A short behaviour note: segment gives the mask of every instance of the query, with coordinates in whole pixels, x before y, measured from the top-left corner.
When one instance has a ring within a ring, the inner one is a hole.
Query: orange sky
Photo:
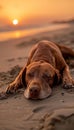
[[[74,18],[74,0],[1,0],[0,3],[0,26],[4,25],[8,23],[12,23],[13,18],[14,19],[18,19],[20,24],[25,24],[23,23],[27,24],[30,23],[32,24],[38,22],[36,23],[40,22],[44,22],[42,23],[49,21],[49,20],[62,19]]]

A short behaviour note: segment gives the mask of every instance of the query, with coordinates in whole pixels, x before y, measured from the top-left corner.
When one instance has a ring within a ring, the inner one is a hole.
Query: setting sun
[[[15,19],[11,22],[15,25],[19,24],[18,23],[18,21],[19,20]]]

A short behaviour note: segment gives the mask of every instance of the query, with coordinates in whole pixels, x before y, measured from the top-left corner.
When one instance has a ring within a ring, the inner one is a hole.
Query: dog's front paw
[[[63,83],[63,88],[65,89],[69,89],[74,88],[74,85],[71,83]]]
[[[1,92],[0,95],[0,100],[7,99],[8,95],[7,96],[6,92]]]
[[[68,81],[64,80],[63,83],[63,88],[65,89],[69,89],[74,88],[74,80],[72,79],[71,79]]]
[[[11,94],[15,93],[17,89],[17,85],[13,83],[9,85],[6,90],[6,94]]]

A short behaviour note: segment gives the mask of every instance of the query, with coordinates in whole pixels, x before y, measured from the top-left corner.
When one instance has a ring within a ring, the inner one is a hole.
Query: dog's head
[[[23,82],[25,79],[26,87],[25,91],[24,93],[25,97],[29,99],[31,98],[32,99],[42,99],[47,97],[51,95],[52,91],[51,89],[54,83],[56,83],[59,79],[60,75],[59,77],[59,72],[55,69],[54,68],[54,67],[49,64],[45,62],[34,62],[30,64],[24,69],[26,69],[25,74],[25,76],[23,75],[25,78],[23,78]]]

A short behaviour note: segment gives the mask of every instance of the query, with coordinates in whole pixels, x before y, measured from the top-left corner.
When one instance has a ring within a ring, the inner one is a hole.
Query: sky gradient
[[[12,24],[12,20],[14,19],[18,19],[20,25],[27,24],[41,23],[45,23],[49,21],[56,20],[60,20],[65,19],[74,18],[74,0],[3,0],[1,1],[0,2],[0,26],[3,26],[7,24]]]

